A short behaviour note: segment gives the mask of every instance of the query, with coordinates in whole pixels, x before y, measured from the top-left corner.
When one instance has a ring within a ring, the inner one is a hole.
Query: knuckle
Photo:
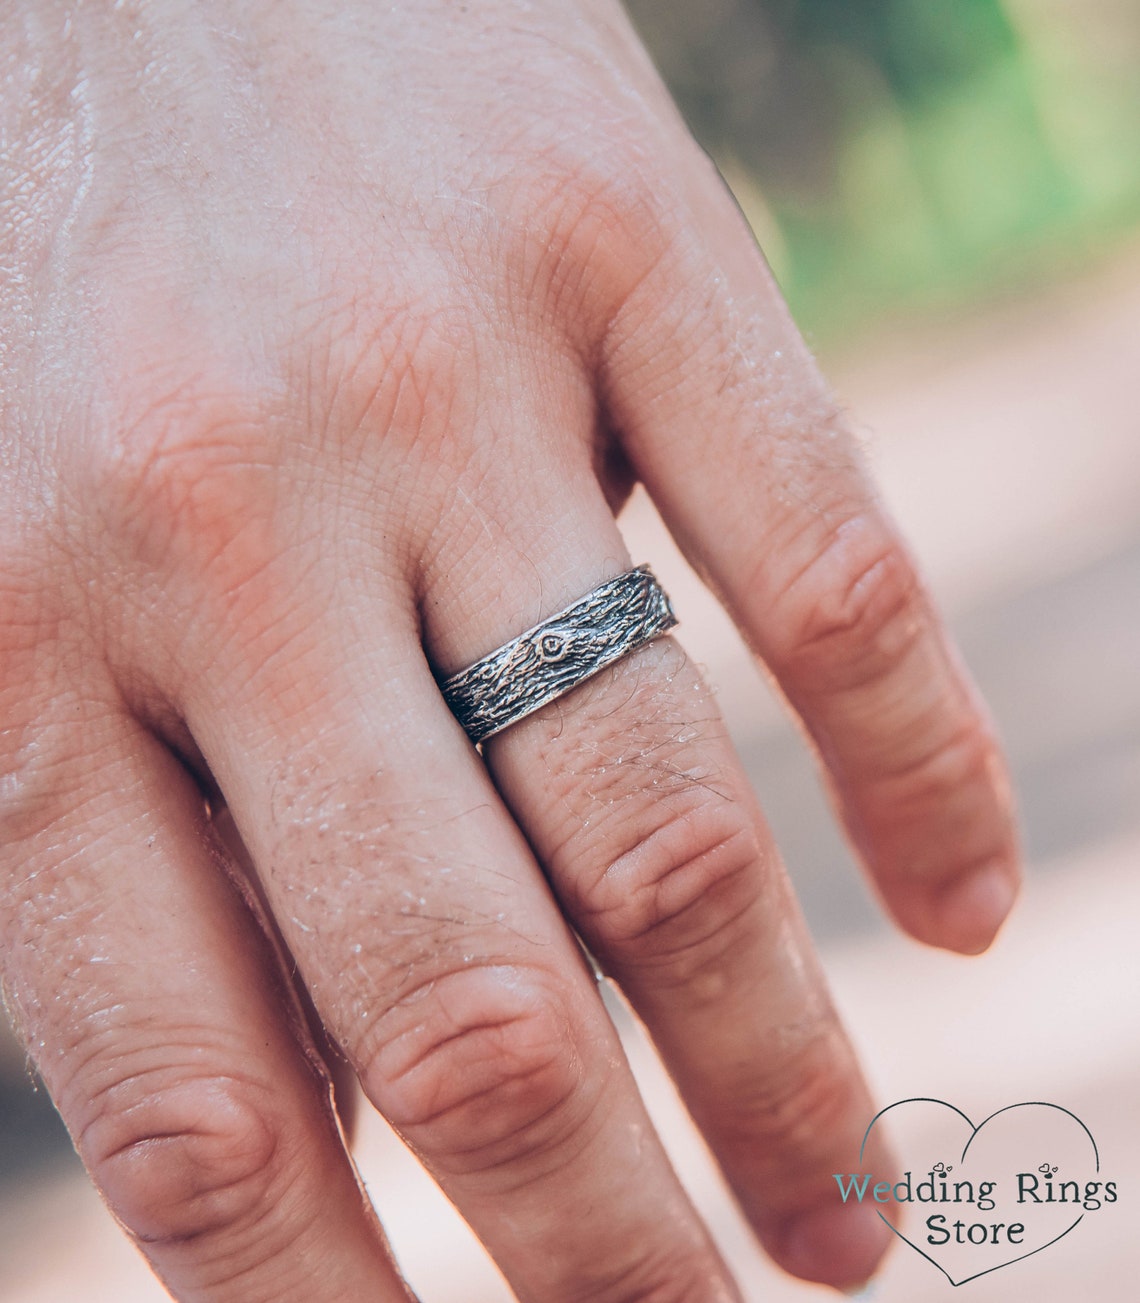
[[[373,286],[362,288],[357,268],[339,274],[300,335],[300,356],[290,367],[303,391],[303,403],[313,414],[313,436],[340,456],[356,462],[359,455],[390,444],[402,456],[413,450],[446,453],[448,431],[472,420],[472,412],[456,410],[472,387],[473,343],[482,337],[456,277],[448,285],[404,285],[385,277],[380,292]],[[438,281],[441,274],[424,271],[424,280]]]
[[[763,856],[755,830],[735,805],[704,794],[676,809],[648,801],[641,819],[627,823],[622,840],[611,846],[602,871],[581,881],[575,904],[592,938],[606,954],[625,962],[668,970],[677,981],[688,981],[709,962],[722,960],[729,950],[735,925],[749,914],[761,889]]]
[[[680,225],[666,185],[636,148],[626,145],[598,154],[596,143],[571,141],[549,150],[523,190],[513,196],[513,217],[505,226],[515,234],[504,265],[514,270],[517,288],[545,303],[554,319],[568,322],[578,317],[610,319],[680,242]],[[536,220],[540,238],[535,240]]]
[[[858,516],[831,531],[822,550],[779,590],[774,601],[772,662],[779,671],[811,684],[814,691],[841,693],[875,683],[898,666],[929,623],[930,615],[921,582],[909,558],[884,522]]]
[[[558,211],[564,246],[592,255],[596,250],[620,253],[623,266],[645,267],[669,248],[669,210],[664,198],[664,187],[649,174],[642,158],[626,149],[617,149],[599,160],[596,153],[573,161],[564,174],[561,205]]]
[[[978,715],[972,714],[944,736],[938,737],[916,752],[902,757],[882,778],[890,789],[889,798],[893,805],[924,807],[945,801],[949,792],[966,789],[978,782],[990,783],[1000,762],[1000,748],[987,723]]]
[[[636,1245],[631,1259],[607,1265],[605,1273],[582,1283],[578,1298],[595,1303],[695,1303],[707,1299],[719,1299],[732,1295],[722,1271],[705,1244],[699,1242],[696,1235],[675,1237],[672,1243],[664,1243],[666,1236],[659,1237],[657,1242]]]
[[[107,541],[121,555],[151,571],[189,564],[196,571],[208,570],[233,583],[263,565],[269,550],[267,532],[275,499],[272,481],[279,455],[267,436],[265,415],[256,399],[221,385],[212,391],[204,381],[170,382],[169,388],[157,374],[149,377],[146,393],[123,395],[121,417],[112,428],[97,430],[86,447],[73,491],[92,507],[75,515],[83,527],[101,531],[92,551],[104,557]]]
[[[763,1073],[750,1072],[731,1093],[718,1122],[728,1140],[755,1147],[762,1154],[770,1154],[773,1161],[808,1168],[807,1157],[824,1150],[850,1129],[850,1122],[864,1106],[863,1088],[852,1053],[829,1006],[808,1012],[799,1023],[782,1027],[772,1039],[773,1050]]]
[[[983,863],[1010,854],[1015,837],[1010,810],[1012,799],[1000,746],[986,719],[972,712],[944,734],[885,767],[868,790],[865,807],[855,828],[857,838],[865,841],[871,834],[882,855],[899,865],[904,880],[936,882],[964,873]],[[946,831],[939,838],[916,837],[915,830],[935,826]]]
[[[77,1138],[77,1147],[117,1217],[138,1240],[149,1245],[175,1244],[241,1232],[262,1217],[282,1172],[282,1131],[272,1120],[263,1091],[237,1076],[189,1076],[159,1069],[118,1077],[95,1096],[92,1115]]]
[[[393,1125],[419,1145],[443,1157],[454,1170],[487,1171],[559,1151],[584,1121],[590,1091],[583,1072],[584,1030],[551,979],[544,980],[510,967],[466,968],[435,978],[411,991],[378,1022],[361,1053],[361,1075],[368,1096]]]
[[[653,966],[655,980],[684,982],[731,959],[735,942],[751,932],[755,903],[772,888],[774,861],[765,846],[763,825],[731,756],[722,720],[710,703],[700,678],[676,643],[666,637],[637,652],[590,685],[583,685],[573,711],[574,736],[582,738],[594,764],[568,767],[560,738],[565,717],[557,717],[558,731],[540,739],[542,764],[569,815],[543,852],[569,912],[600,957],[618,965]]]

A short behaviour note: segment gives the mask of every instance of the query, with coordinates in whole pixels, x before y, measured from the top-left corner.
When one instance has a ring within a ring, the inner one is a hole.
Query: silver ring
[[[587,595],[467,667],[441,680],[439,686],[451,710],[476,745],[563,695],[614,662],[677,625],[671,602],[647,565],[641,566],[600,584]]]

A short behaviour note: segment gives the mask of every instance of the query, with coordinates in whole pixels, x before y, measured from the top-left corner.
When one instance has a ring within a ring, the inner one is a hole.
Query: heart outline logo
[[[1088,1127],[1078,1116],[1062,1106],[1045,1101],[1029,1101],[1005,1106],[991,1114],[976,1125],[962,1110],[944,1100],[932,1097],[911,1097],[884,1107],[872,1119],[864,1135],[859,1154],[859,1160],[862,1165],[867,1142],[876,1123],[892,1110],[910,1104],[934,1104],[947,1109],[958,1116],[971,1130],[959,1158],[959,1165],[964,1162],[976,1138],[991,1121],[1014,1110],[1026,1108],[1049,1108],[1065,1115],[1077,1124],[1087,1137],[1092,1149],[1095,1173],[1100,1173],[1099,1149]],[[1036,1255],[1068,1235],[1085,1217],[1084,1211],[1067,1227],[1049,1240],[1019,1256],[983,1269],[956,1281],[943,1265],[902,1232],[882,1211],[876,1209],[877,1214],[893,1233],[939,1270],[953,1287],[958,1287],[983,1276]]]

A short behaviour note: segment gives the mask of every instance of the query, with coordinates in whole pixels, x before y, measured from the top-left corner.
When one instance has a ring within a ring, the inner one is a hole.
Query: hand
[[[920,940],[970,952],[986,947],[1016,893],[1016,859],[1003,769],[993,737],[837,411],[736,212],[610,0],[373,5],[345,0],[130,0],[113,6],[22,0],[1,18],[0,531],[0,916],[5,988],[18,1025],[95,1181],[176,1297],[193,1300],[336,1300],[407,1297],[343,1148],[317,1043],[326,1033],[492,1251],[521,1300],[727,1299],[737,1294],[663,1156],[567,923],[576,929],[640,1012],[762,1241],[788,1271],[845,1286],[869,1276],[885,1243],[872,1211],[836,1205],[830,1173],[848,1168],[873,1109],[828,997],[771,837],[709,694],[674,638],[658,639],[475,752],[443,703],[433,677],[462,667],[631,565],[613,519],[635,479],[645,482],[677,539],[774,674],[819,748],[847,827],[895,919]],[[245,874],[206,811],[232,815],[253,867]]]

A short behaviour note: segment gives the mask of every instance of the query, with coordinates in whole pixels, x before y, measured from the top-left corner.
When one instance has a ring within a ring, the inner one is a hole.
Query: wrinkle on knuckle
[[[561,789],[567,817],[545,854],[568,910],[603,956],[624,964],[655,965],[659,980],[682,980],[727,954],[757,901],[770,885],[772,862],[763,845],[763,825],[733,766],[721,763],[728,743],[721,718],[709,707],[703,686],[679,646],[664,638],[628,658],[607,681],[594,684],[575,708],[574,739],[586,762],[567,767],[557,735],[544,744],[544,761],[555,790]]]
[[[631,1259],[622,1261],[592,1279],[583,1282],[571,1297],[586,1303],[687,1303],[708,1298],[720,1299],[730,1296],[722,1272],[705,1245],[698,1243],[696,1236],[683,1234],[667,1238],[663,1236],[637,1246]]]
[[[549,319],[567,324],[581,318],[594,321],[597,337],[603,337],[606,326],[672,252],[678,239],[678,218],[667,196],[667,185],[654,176],[639,153],[619,149],[599,155],[596,146],[560,141],[544,152],[528,182],[513,192],[505,226],[510,240],[503,262],[512,274],[512,286],[525,302],[543,304]]]
[[[591,933],[609,954],[627,963],[669,970],[674,980],[688,980],[709,963],[724,959],[737,926],[754,907],[763,887],[763,856],[755,831],[735,806],[702,795],[694,806],[671,811],[658,806],[624,828],[616,831],[602,870],[580,885],[576,899]]]
[[[181,1244],[207,1237],[239,1234],[262,1218],[284,1172],[283,1133],[265,1089],[238,1075],[204,1075],[200,1069],[182,1070],[166,1066],[116,1074],[100,1085],[84,1108],[88,1115],[76,1138],[77,1148],[116,1215],[136,1239],[150,1246]]]
[[[582,1128],[590,1095],[583,1055],[584,1030],[553,980],[506,965],[483,965],[461,969],[424,982],[376,1021],[367,1040],[357,1051],[366,1092],[387,1119],[417,1146],[441,1158],[453,1170],[477,1174],[555,1158]]]
[[[896,866],[899,879],[931,885],[951,880],[996,859],[1009,858],[1014,852],[1016,839],[1008,777],[1000,745],[985,719],[971,711],[959,724],[903,758],[883,766],[868,789],[862,812],[852,814],[856,839],[865,842],[869,835]],[[945,835],[932,840],[927,836],[916,838],[915,829],[938,825]]]
[[[211,392],[199,379],[163,384],[159,376],[152,376],[150,393],[136,400],[128,399],[118,433],[101,432],[89,451],[75,491],[94,505],[98,525],[128,564],[163,574],[187,567],[195,574],[210,572],[222,587],[236,585],[262,569],[274,548],[273,528],[281,455],[268,436],[264,412],[257,400],[223,389]]]
[[[731,1143],[749,1144],[794,1168],[805,1163],[806,1156],[825,1150],[835,1139],[849,1131],[852,1117],[858,1114],[863,1089],[854,1059],[828,1003],[791,1025],[776,1030],[763,1072],[752,1071],[731,1095],[732,1105],[723,1107],[717,1123]]]
[[[782,585],[771,606],[772,648],[770,658],[779,672],[789,674],[812,693],[840,694],[876,684],[900,665],[931,623],[923,588],[911,561],[891,533],[878,522],[856,517],[829,531],[824,545],[808,563]]]
[[[473,402],[472,380],[477,378],[477,324],[454,275],[427,268],[428,288],[389,285],[387,295],[360,291],[358,275],[340,275],[300,334],[301,357],[292,365],[304,390],[304,403],[319,446],[358,462],[361,455],[391,445],[395,457],[403,457],[426,440],[436,452],[449,431],[469,420],[470,410],[458,410],[464,402]]]
[[[977,781],[989,782],[1001,762],[999,746],[987,723],[978,715],[971,713],[954,730],[930,740],[926,746],[901,758],[880,773],[879,782],[889,790],[889,800],[896,805],[925,807],[944,800],[948,792],[964,788]]]

